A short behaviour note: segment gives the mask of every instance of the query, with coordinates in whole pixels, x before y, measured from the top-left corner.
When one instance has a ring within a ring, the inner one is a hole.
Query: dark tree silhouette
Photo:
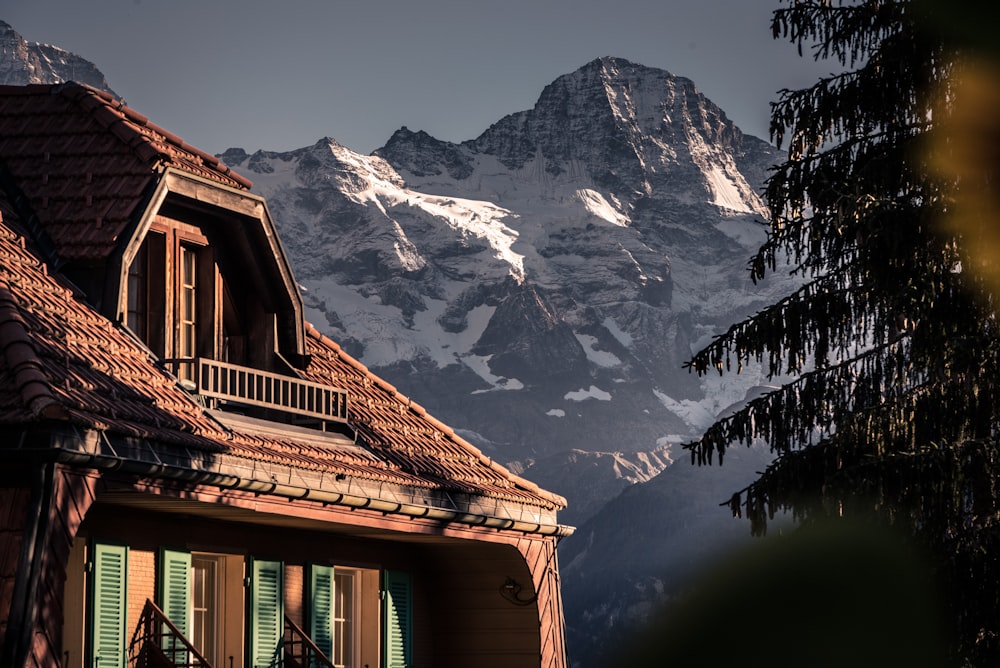
[[[999,221],[989,199],[996,185],[1000,138],[996,106],[980,114],[973,108],[997,80],[973,40],[954,40],[955,17],[938,3],[895,0],[792,0],[773,14],[772,33],[835,63],[837,72],[805,89],[782,91],[772,107],[771,138],[788,149],[788,158],[768,180],[766,198],[772,213],[769,239],[749,263],[755,281],[790,264],[804,281],[795,293],[733,327],[693,357],[689,366],[699,373],[738,370],[749,361],[759,361],[772,376],[789,375],[795,379],[712,426],[690,449],[693,462],[709,465],[734,444],[766,439],[777,458],[750,487],[735,492],[729,504],[735,514],[749,518],[753,533],[763,533],[776,512],[790,509],[803,524],[830,517],[853,517],[885,523],[910,534],[932,557],[938,583],[952,595],[957,654],[970,663],[998,665],[1000,581],[1000,446],[1000,337],[993,280]]]

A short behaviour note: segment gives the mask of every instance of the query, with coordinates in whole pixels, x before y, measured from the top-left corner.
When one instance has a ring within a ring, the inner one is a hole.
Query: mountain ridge
[[[116,97],[120,98],[110,87],[105,77],[95,64],[77,55],[52,45],[35,42],[28,42],[7,23],[0,19],[0,53],[5,54],[0,60],[0,85],[23,85],[45,83],[60,83],[73,80],[110,93]]]
[[[680,369],[693,350],[735,319],[784,291],[780,281],[754,286],[746,275],[746,261],[764,238],[763,205],[756,191],[780,153],[764,141],[744,134],[686,78],[607,56],[595,60],[546,87],[534,108],[505,116],[478,137],[455,144],[403,127],[369,156],[358,155],[329,138],[287,153],[231,149],[220,156],[227,164],[254,172],[255,190],[268,198],[303,287],[309,316],[362,361],[458,429],[467,431],[492,456],[525,470],[561,451],[580,449],[610,453],[663,453],[707,426],[724,407],[740,400],[760,379],[699,379]]]

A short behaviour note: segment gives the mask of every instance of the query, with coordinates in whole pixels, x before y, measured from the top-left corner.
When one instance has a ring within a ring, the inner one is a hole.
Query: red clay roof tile
[[[96,262],[106,258],[162,166],[174,166],[233,188],[248,189],[252,183],[219,163],[218,159],[189,145],[105,93],[75,82],[56,85],[0,86],[0,154],[6,158],[5,168],[15,187],[25,195],[61,259]]]
[[[553,507],[566,507],[565,499],[513,474],[505,468],[485,456],[476,448],[456,435],[451,429],[429,416],[425,410],[397,392],[394,387],[373,374],[359,362],[345,353],[338,345],[307,323],[307,341],[311,362],[305,374],[313,381],[337,385],[349,393],[352,422],[361,437],[375,450],[404,469],[430,478],[457,484],[470,493],[482,493],[486,489],[491,496],[523,502],[533,497],[540,498]]]

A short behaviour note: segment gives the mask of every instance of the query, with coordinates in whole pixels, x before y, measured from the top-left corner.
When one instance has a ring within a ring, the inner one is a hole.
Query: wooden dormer
[[[346,421],[346,393],[304,377],[309,364],[301,296],[263,198],[248,193],[251,183],[209,155],[153,123],[108,94],[80,84],[68,83],[50,86],[0,87],[0,151],[0,187],[7,195],[48,267],[71,281],[99,313],[127,328],[148,347],[159,363],[209,407],[234,410],[254,418],[319,426]]]
[[[164,359],[203,357],[268,371],[282,370],[283,363],[301,369],[305,364],[302,300],[264,200],[247,192],[232,189],[169,167],[163,174],[132,235],[123,247],[116,271],[109,272],[108,303],[114,305],[114,317],[128,326],[156,355]]]
[[[114,308],[113,316],[139,338],[188,389],[202,396],[210,407],[237,408],[240,414],[325,427],[329,421],[346,422],[346,396],[337,390],[298,378],[296,370],[307,367],[302,300],[264,200],[244,191],[230,188],[178,169],[165,169],[153,194],[109,273],[105,303]]]

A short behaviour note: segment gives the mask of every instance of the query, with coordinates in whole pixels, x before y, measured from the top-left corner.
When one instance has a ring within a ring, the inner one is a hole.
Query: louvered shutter
[[[266,668],[282,665],[282,648],[281,644],[284,623],[283,602],[283,566],[282,562],[253,560],[251,564],[250,605],[250,668]]]
[[[93,543],[92,548],[92,583],[90,601],[89,665],[93,668],[126,668],[127,558],[127,546]]]
[[[333,653],[333,617],[334,595],[334,568],[330,566],[317,565],[313,564],[310,568],[309,589],[309,635],[318,648],[323,652],[326,657],[331,657]]]
[[[411,581],[409,574],[396,571],[385,571],[383,575],[383,646],[384,668],[410,668],[412,664],[412,604]]]
[[[159,606],[168,618],[181,632],[185,637],[190,638],[191,584],[191,553],[165,549],[161,551],[157,594]]]

